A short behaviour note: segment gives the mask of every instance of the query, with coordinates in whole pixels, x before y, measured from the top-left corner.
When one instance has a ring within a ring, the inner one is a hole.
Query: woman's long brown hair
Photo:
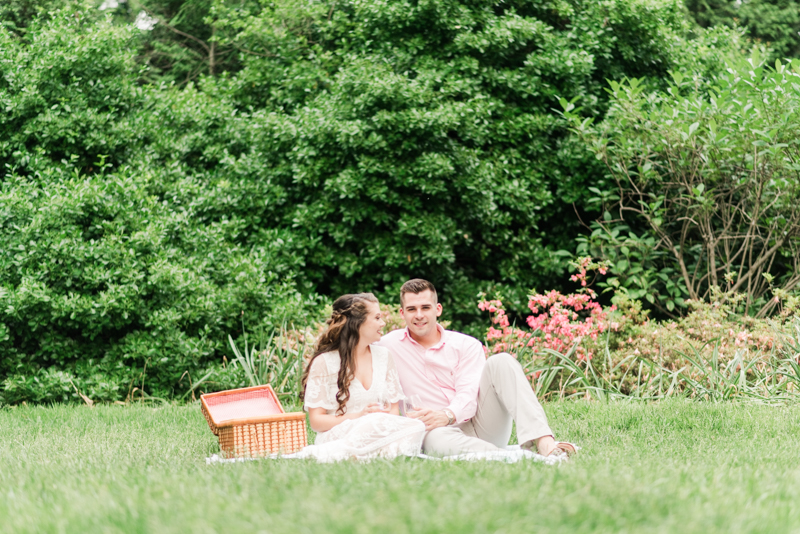
[[[360,340],[359,331],[360,327],[367,318],[368,311],[367,302],[378,303],[377,299],[372,293],[344,294],[334,302],[331,317],[327,320],[328,328],[318,341],[314,354],[307,366],[302,377],[300,399],[304,400],[306,387],[310,370],[315,359],[320,355],[327,352],[338,351],[340,359],[340,365],[337,381],[338,390],[336,396],[338,407],[336,414],[340,415],[344,414],[344,407],[350,397],[349,388],[355,372],[355,350]]]

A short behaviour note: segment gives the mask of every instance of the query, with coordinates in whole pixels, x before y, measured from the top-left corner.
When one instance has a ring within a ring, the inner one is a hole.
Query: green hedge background
[[[560,99],[578,103],[582,114],[601,120],[609,106],[607,80],[642,77],[651,90],[666,89],[671,70],[709,79],[751,46],[742,29],[725,27],[728,10],[694,6],[699,26],[681,2],[666,0],[489,1],[485,0],[189,1],[63,2],[11,0],[0,7],[0,374],[5,402],[73,400],[79,390],[94,400],[121,400],[139,383],[148,395],[166,398],[184,395],[190,380],[222,367],[226,337],[283,323],[307,324],[319,318],[322,302],[344,292],[372,291],[392,303],[402,281],[422,276],[436,283],[454,327],[477,333],[480,319],[475,303],[478,292],[499,293],[520,305],[531,288],[562,287],[568,261],[587,222],[601,215],[592,191],[612,188],[606,170],[561,114]],[[774,53],[795,51],[787,36]],[[221,370],[214,387],[230,385]]]

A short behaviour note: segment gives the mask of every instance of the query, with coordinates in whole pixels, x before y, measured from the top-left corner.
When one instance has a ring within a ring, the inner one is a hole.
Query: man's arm
[[[482,345],[476,339],[474,343],[469,343],[462,349],[454,373],[456,395],[444,410],[436,410],[424,409],[414,413],[413,417],[421,420],[426,426],[426,431],[449,425],[449,418],[446,411],[452,412],[454,419],[453,424],[460,424],[472,418],[476,414],[480,379],[485,365],[485,357]]]
[[[455,372],[455,386],[456,394],[448,406],[455,416],[455,423],[460,424],[472,418],[476,414],[480,379],[485,365],[486,357],[481,344],[476,339],[475,342],[467,344],[462,350]]]

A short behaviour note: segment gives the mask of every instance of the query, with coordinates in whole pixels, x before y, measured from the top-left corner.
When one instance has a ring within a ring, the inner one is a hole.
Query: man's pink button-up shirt
[[[393,331],[383,336],[378,345],[388,348],[393,354],[402,387],[406,395],[418,394],[424,407],[436,410],[450,408],[459,424],[472,418],[476,413],[480,379],[485,365],[485,354],[481,343],[476,339],[461,333],[445,330],[437,324],[442,339],[435,345],[427,350],[412,338],[407,328]]]

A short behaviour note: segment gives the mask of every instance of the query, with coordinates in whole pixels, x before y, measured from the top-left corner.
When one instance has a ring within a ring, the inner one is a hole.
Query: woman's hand
[[[347,420],[353,420],[374,412],[379,412],[380,410],[374,408],[378,405],[373,404],[361,411],[357,412],[349,412],[342,415],[330,414],[323,408],[312,408],[308,410],[310,427],[316,432],[325,432]]]
[[[361,411],[347,413],[343,415],[328,415],[324,408],[312,408],[308,410],[310,426],[316,432],[325,432],[347,420],[353,420],[372,413],[390,413],[395,415],[399,415],[399,403],[393,403],[388,410],[382,410],[377,402],[369,405]]]
[[[375,403],[370,404],[360,412],[358,413],[358,417],[359,417],[373,413],[387,413],[386,411],[381,409],[379,404]]]

